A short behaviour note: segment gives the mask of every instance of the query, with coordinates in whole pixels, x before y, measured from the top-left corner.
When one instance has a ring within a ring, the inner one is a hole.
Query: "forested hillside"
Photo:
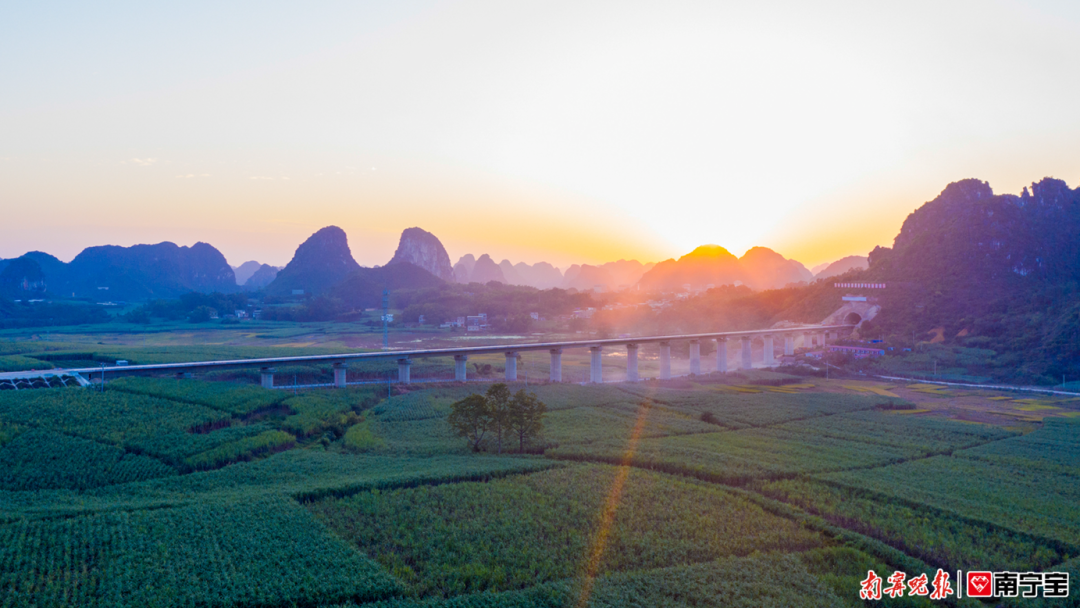
[[[870,255],[870,269],[853,275],[856,280],[884,281],[890,286],[879,295],[883,313],[872,323],[876,332],[900,341],[926,337],[930,331],[948,343],[990,349],[997,353],[997,366],[1006,380],[1060,382],[1062,376],[1080,376],[1080,189],[1072,190],[1061,180],[1046,178],[1017,195],[995,195],[988,184],[972,179],[951,184],[936,198],[909,215],[891,248],[876,248]]]

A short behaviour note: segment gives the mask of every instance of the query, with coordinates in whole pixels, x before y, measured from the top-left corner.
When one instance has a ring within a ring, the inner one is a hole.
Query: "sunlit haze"
[[[737,255],[760,244],[811,266],[890,244],[906,215],[955,180],[972,177],[988,181],[997,192],[1013,192],[1048,175],[1080,184],[1080,78],[1080,2],[903,2],[520,2],[134,3],[9,4],[0,9],[0,258],[40,249],[68,261],[87,245],[209,241],[234,265],[250,259],[283,266],[309,234],[331,223],[346,230],[356,261],[367,266],[389,261],[402,229],[416,225],[438,235],[454,261],[466,252],[526,262],[595,263],[625,258],[655,261],[684,254],[701,244],[718,243]]]

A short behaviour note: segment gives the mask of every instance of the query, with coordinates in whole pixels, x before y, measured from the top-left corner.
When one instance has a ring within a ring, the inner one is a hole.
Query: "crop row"
[[[315,391],[290,397],[281,403],[292,412],[282,423],[282,428],[302,437],[313,436],[331,430],[337,435],[344,433],[344,427],[355,421],[349,414],[369,409],[377,403],[379,399],[370,387],[328,391]]]
[[[343,445],[347,450],[357,453],[368,452],[385,446],[385,441],[378,437],[372,430],[372,421],[368,420],[364,420],[348,428],[342,439]]]
[[[949,451],[1004,439],[1016,434],[994,426],[969,424],[938,418],[919,417],[874,410],[807,419],[780,425],[775,428],[799,433],[886,446],[918,450],[925,453]]]
[[[604,572],[698,563],[724,556],[774,550],[795,551],[820,546],[822,537],[791,521],[765,512],[761,507],[724,490],[674,479],[650,472],[597,465],[579,465],[481,483],[465,483],[361,493],[348,498],[315,502],[309,507],[337,533],[368,553],[408,584],[415,595],[451,596],[466,593],[514,589],[579,575],[589,568]]]
[[[78,490],[174,475],[176,471],[161,461],[148,456],[129,453],[117,447],[82,438],[72,437],[49,431],[32,429],[22,433],[8,444],[0,447],[0,489],[17,491],[51,489],[71,489]]]
[[[820,475],[821,479],[843,486],[870,491],[882,496],[930,506],[1008,529],[1056,540],[1076,547],[1080,546],[1080,511],[1075,506],[1080,503],[1080,486],[1075,475],[1029,468],[1024,466],[956,456],[937,456],[872,470],[857,470]]]
[[[250,502],[206,503],[184,508],[123,511],[53,520],[14,522],[0,527],[0,608],[63,606],[209,606],[314,604],[348,600],[363,601],[384,598],[398,591],[398,584],[377,566],[328,533],[297,504],[286,499],[263,499]]]
[[[168,400],[201,405],[232,414],[242,415],[274,405],[287,397],[286,393],[265,389],[259,386],[245,386],[232,383],[190,380],[137,377],[126,377],[109,382],[107,387],[111,390],[163,398]]]
[[[223,444],[259,434],[272,429],[265,424],[227,426],[233,422],[228,414],[204,406],[118,391],[95,392],[90,390],[67,389],[54,391],[25,391],[0,393],[0,422],[30,426],[113,445],[128,451],[157,457],[174,466],[183,467],[185,459]],[[208,433],[193,433],[193,429],[220,427]]]
[[[889,446],[877,446],[858,441],[849,441],[773,428],[751,428],[737,431],[727,431],[642,439],[632,450],[628,439],[619,441],[608,440],[585,444],[562,445],[546,452],[550,456],[562,459],[619,463],[628,458],[635,466],[739,485],[758,478],[774,478],[800,473],[831,471],[893,463],[918,455],[919,451]]]
[[[1037,431],[955,453],[956,456],[1021,467],[1028,469],[1061,473],[1080,478],[1080,421],[1047,418]]]
[[[582,578],[541,584],[524,590],[458,596],[446,599],[396,599],[367,604],[364,608],[562,608],[568,606],[647,608],[657,606],[722,606],[736,608],[758,608],[762,606],[781,606],[793,608],[839,608],[853,604],[850,598],[869,567],[883,572],[886,567],[864,554],[848,548],[814,550],[798,555],[772,554],[747,557],[726,557],[706,563],[600,576],[587,584]],[[356,604],[347,604],[341,608],[350,608]]]
[[[751,487],[762,494],[797,506],[822,517],[836,525],[876,538],[932,565],[951,571],[958,569],[1012,570],[1047,569],[1069,554],[1069,550],[1056,543],[922,505],[893,500],[853,488],[828,484],[810,479],[799,478],[754,483]]]
[[[305,500],[346,496],[375,488],[400,487],[468,480],[482,480],[516,473],[546,469],[559,464],[547,460],[512,457],[438,456],[421,458],[398,455],[392,458],[365,454],[353,455],[321,450],[288,450],[260,460],[240,463],[220,469],[74,492],[53,490],[26,492],[0,492],[0,520],[65,516],[72,514],[189,503],[195,496],[231,500],[252,500],[264,495],[289,495]]]
[[[257,435],[244,438],[222,444],[205,452],[201,452],[186,459],[185,464],[194,469],[200,470],[213,469],[235,462],[249,460],[255,456],[269,452],[283,449],[292,446],[295,442],[295,435],[279,430],[268,430]]]
[[[788,394],[771,392],[767,393],[739,394],[709,389],[682,390],[652,387],[643,385],[624,388],[629,392],[694,415],[709,413],[721,424],[733,428],[743,428],[750,426],[772,425],[790,421],[871,409],[876,405],[900,401],[886,397],[839,394],[833,393],[806,393]]]
[[[46,428],[120,445],[131,439],[147,437],[169,430],[184,432],[195,426],[229,417],[225,414],[202,406],[175,402],[157,398],[112,391],[102,393],[88,390],[67,389],[52,391],[0,392],[0,420]]]
[[[4,355],[0,356],[0,373],[5,372],[11,372],[29,370],[35,370],[49,369],[54,366],[49,363],[37,359],[15,354],[17,355]]]

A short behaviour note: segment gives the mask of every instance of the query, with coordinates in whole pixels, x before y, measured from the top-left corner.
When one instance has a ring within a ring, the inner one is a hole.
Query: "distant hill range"
[[[131,247],[109,246],[89,247],[67,264],[46,253],[30,252],[16,259],[0,261],[0,288],[6,297],[17,297],[24,294],[49,293],[64,297],[78,297],[99,300],[128,301],[155,298],[172,298],[191,291],[236,291],[235,274],[220,252],[210,245],[201,242],[189,247],[164,242],[153,245],[136,245]]]
[[[811,282],[815,278],[800,262],[787,259],[768,248],[754,247],[739,258],[718,245],[704,245],[676,260],[670,259],[659,263],[642,277],[638,287],[642,289],[661,291],[673,291],[687,289],[700,289],[725,285],[746,285],[756,290],[780,288],[789,285]]]
[[[386,266],[371,268],[361,267],[352,256],[345,231],[335,226],[328,226],[316,232],[297,248],[293,258],[266,288],[267,295],[280,296],[300,295],[309,296],[328,295],[342,300],[350,306],[358,308],[379,306],[383,289],[404,290],[435,286],[445,282],[421,264],[448,276],[452,274],[448,256],[436,237],[418,228],[404,230],[397,252]]]
[[[330,225],[314,233],[298,247],[291,262],[281,268],[251,260],[232,268],[217,249],[203,242],[184,248],[169,242],[129,247],[107,246],[87,248],[68,264],[44,252],[31,252],[12,260],[0,260],[0,297],[18,299],[50,296],[89,298],[98,301],[130,301],[175,297],[186,292],[223,292],[264,290],[269,296],[315,296],[329,294],[370,303],[366,292],[370,289],[403,289],[432,286],[428,274],[439,282],[482,283],[494,282],[545,289],[556,288],[603,292],[638,287],[651,290],[678,291],[730,284],[766,289],[814,280],[802,265],[765,248],[753,248],[740,259],[715,245],[701,247],[681,258],[654,264],[625,259],[598,265],[574,264],[563,271],[546,262],[531,264],[506,260],[497,263],[488,255],[464,255],[452,266],[446,249],[435,235],[416,226],[403,231],[395,254],[383,268],[363,268],[353,259],[344,230]],[[826,277],[846,271],[865,258],[852,257],[835,262],[822,273]],[[423,270],[425,274],[412,272],[405,265]],[[401,277],[395,279],[390,268],[397,268]]]
[[[633,287],[653,264],[643,264],[635,260],[621,260],[600,265],[571,265],[564,273],[547,262],[539,262],[532,265],[520,262],[515,264],[505,259],[497,264],[485,253],[478,259],[471,254],[466,254],[453,266],[454,281],[461,283],[485,283],[495,281],[510,285],[530,286],[539,289],[555,288],[585,290],[613,290]]]
[[[848,256],[829,264],[826,264],[814,274],[815,279],[829,278],[841,275],[853,270],[866,270],[869,266],[869,260],[867,256]]]
[[[254,290],[260,289],[265,287],[275,279],[277,274],[282,268],[260,263],[256,261],[249,261],[233,268],[237,284],[245,289]]]
[[[87,248],[68,264],[44,252],[30,252],[19,258],[0,261],[0,296],[15,299],[51,296],[88,298],[98,301],[129,301],[175,297],[183,293],[264,289],[270,296],[319,295],[333,293],[354,298],[367,287],[402,289],[431,285],[429,277],[406,270],[398,281],[390,270],[364,269],[353,259],[345,232],[334,225],[319,230],[300,245],[288,265],[279,268],[252,260],[231,268],[219,251],[205,242],[184,248],[169,242],[129,247],[107,246]],[[599,265],[575,264],[562,271],[545,261],[532,264],[503,260],[497,264],[489,255],[463,255],[454,266],[438,237],[416,226],[403,231],[396,252],[383,269],[407,264],[421,269],[439,281],[465,283],[495,282],[545,289],[555,288],[612,292],[636,286],[666,291],[726,284],[744,284],[760,290],[813,279],[801,264],[764,248],[754,248],[739,260],[718,246],[704,246],[681,258],[656,264],[624,259]],[[349,277],[351,288],[342,285]]]

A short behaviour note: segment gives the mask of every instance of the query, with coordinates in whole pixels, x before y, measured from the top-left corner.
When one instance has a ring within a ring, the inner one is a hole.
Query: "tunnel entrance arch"
[[[846,324],[857,325],[861,323],[863,319],[857,312],[852,312],[845,316],[844,323]]]

